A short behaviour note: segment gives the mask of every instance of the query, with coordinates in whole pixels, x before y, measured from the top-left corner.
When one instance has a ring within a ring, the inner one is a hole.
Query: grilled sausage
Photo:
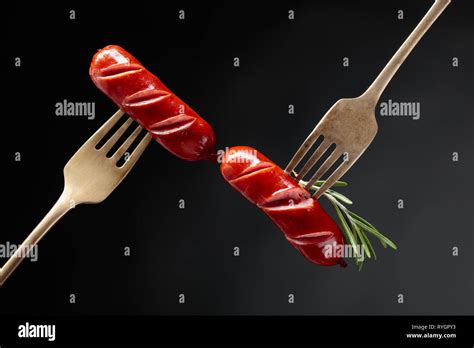
[[[337,251],[344,243],[342,232],[332,218],[323,210],[318,201],[312,198],[309,192],[299,186],[295,180],[274,163],[256,150],[249,147],[239,146],[231,148],[224,153],[221,165],[221,173],[228,182],[251,202],[261,208],[281,230],[288,241],[310,261],[322,265],[328,266],[338,264],[344,265],[344,261],[338,256]]]
[[[124,111],[151,133],[154,139],[179,158],[190,161],[209,159],[215,159],[215,136],[211,126],[186,104],[173,93],[154,75],[150,72],[135,58],[121,47],[112,45],[99,50],[93,57],[89,73],[96,86],[108,96]]]

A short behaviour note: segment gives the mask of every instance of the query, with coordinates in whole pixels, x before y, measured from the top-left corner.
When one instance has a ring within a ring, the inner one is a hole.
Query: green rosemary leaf
[[[375,261],[377,258],[375,251],[372,245],[372,244],[369,239],[366,235],[364,231],[361,231],[361,236],[364,238],[365,242],[370,250],[371,254],[374,258]]]
[[[352,217],[358,220],[369,227],[370,227],[375,230],[378,231],[376,227],[365,219],[355,213],[350,211],[351,212],[349,212]],[[387,248],[387,244],[384,240],[380,239],[380,241],[383,247],[386,248]]]
[[[323,180],[318,180],[311,186],[309,190],[313,190],[315,191],[326,182]],[[348,183],[343,181],[337,181],[330,187],[344,187],[348,186]],[[300,179],[299,184],[301,187],[305,187],[307,185],[308,181],[301,180]]]
[[[341,203],[350,204],[354,203],[349,198],[329,188],[323,195],[332,203],[340,221],[340,225],[345,237],[346,243],[350,245],[353,250],[353,257],[359,272],[362,268],[364,259],[360,260],[359,257],[362,256],[358,251],[361,246],[367,257],[377,259],[375,250],[366,232],[370,233],[377,238],[384,248],[390,247],[396,250],[397,248],[396,244],[388,238],[383,235],[375,226],[360,216],[349,210]],[[326,181],[318,181],[309,190],[316,190]],[[345,182],[338,182],[333,187],[341,187],[349,185]],[[300,180],[299,185],[303,187],[308,183]]]
[[[340,210],[344,213],[346,220],[349,224],[352,232],[356,237],[356,241],[357,241],[359,246],[363,246],[362,247],[368,255],[370,259],[370,252],[365,244],[365,241],[360,230],[351,217],[348,209],[344,207]]]
[[[360,216],[355,213],[351,211],[350,210],[349,214],[356,219],[364,223],[368,226],[374,228],[372,229],[376,229],[376,227],[372,224]]]
[[[353,203],[350,199],[343,195],[338,192],[337,192],[333,190],[329,189],[325,192],[331,195],[340,201],[345,203],[348,204],[353,204]]]
[[[356,219],[355,218],[355,223],[368,232],[372,234],[382,241],[384,241],[384,242],[395,250],[397,249],[397,246],[389,239],[382,234],[377,230],[367,225]]]
[[[340,207],[332,200],[331,201],[335,209],[341,223],[342,228],[346,235],[353,249],[356,256],[358,256],[357,249],[357,244],[353,234],[348,225],[344,217]]]
[[[349,213],[347,213],[348,218],[355,232],[359,237],[359,239],[363,248],[364,248],[365,252],[370,259],[371,257],[371,253],[368,246],[365,238],[364,237],[363,233],[354,221],[350,217]]]
[[[344,187],[348,186],[348,183],[343,181],[337,181],[330,187]],[[316,181],[315,185],[319,187],[323,185],[325,182],[325,180],[319,180],[317,181]]]
[[[354,249],[354,254],[357,259],[359,258],[358,245],[359,247],[362,243],[357,232],[354,228],[354,224],[352,223],[352,219],[349,214],[349,210],[336,199],[328,194],[327,193],[327,197],[331,200],[336,207],[336,211],[341,222],[347,231],[346,234],[348,233],[352,236],[352,240],[350,241],[353,251]]]

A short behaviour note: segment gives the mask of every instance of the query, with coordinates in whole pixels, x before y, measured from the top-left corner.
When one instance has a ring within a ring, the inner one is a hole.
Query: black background
[[[1,315],[122,314],[143,315],[205,314],[230,315],[462,315],[474,313],[472,185],[473,167],[473,14],[470,0],[454,0],[418,45],[392,81],[380,100],[421,102],[421,119],[378,117],[379,133],[365,154],[344,178],[351,186],[340,190],[355,201],[354,210],[366,217],[399,245],[396,252],[377,245],[378,261],[368,262],[360,273],[351,263],[347,269],[316,267],[296,252],[266,217],[225,183],[215,165],[206,162],[190,163],[178,159],[153,142],[128,177],[106,201],[97,206],[80,206],[62,219],[40,244],[38,263],[24,262],[0,290]],[[117,108],[92,84],[87,73],[92,55],[106,44],[118,44],[128,50],[214,127],[220,148],[236,145],[254,146],[283,167],[312,127],[337,99],[361,94],[430,7],[432,1],[337,1],[331,2],[231,2],[219,4],[200,2],[166,2],[90,5],[74,3],[45,6],[18,5],[8,10],[7,46],[2,54],[6,61],[3,126],[4,219],[0,242],[20,243],[53,204],[62,190],[62,167],[76,150]],[[96,102],[96,118],[55,116],[55,102]],[[296,20],[287,20],[288,9],[295,9]],[[22,57],[22,68],[14,68],[14,57]],[[295,115],[287,115],[287,104],[295,104]],[[186,21],[178,20],[178,10],[186,10]],[[178,304],[178,293],[186,294],[186,304]],[[241,257],[233,257],[233,246],[240,246]],[[342,67],[342,57],[350,57],[350,67]],[[123,247],[131,246],[131,257],[123,256]],[[459,57],[459,68],[451,67],[452,57]],[[452,152],[459,152],[460,162],[451,161]],[[178,199],[185,199],[186,209],[178,209]],[[397,294],[404,294],[405,304],[397,304]],[[69,9],[76,10],[76,20],[69,20]],[[295,304],[288,304],[288,293],[295,294]],[[406,209],[398,210],[396,204],[401,197]],[[398,10],[404,10],[405,20],[396,19]],[[21,152],[22,162],[13,161],[16,151]],[[76,304],[69,304],[70,293],[76,294]],[[452,257],[452,247],[459,247],[459,256]],[[232,66],[237,55],[242,66]]]

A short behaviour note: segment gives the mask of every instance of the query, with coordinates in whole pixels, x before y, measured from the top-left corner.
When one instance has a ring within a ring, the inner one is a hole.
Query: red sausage
[[[114,101],[121,109],[137,121],[162,145],[173,154],[182,159],[192,161],[215,158],[215,136],[211,126],[186,104],[174,94],[154,75],[150,72],[136,59],[121,47],[110,45],[98,51],[93,57],[89,73],[95,85]]]
[[[327,266],[344,263],[337,252],[344,243],[343,235],[338,226],[320,205],[318,201],[312,198],[309,192],[299,186],[297,182],[274,163],[256,150],[249,147],[239,146],[228,149],[223,156],[221,167],[221,172],[224,177],[234,188],[245,196],[248,200],[262,209],[282,231],[288,241],[310,261],[322,265]]]

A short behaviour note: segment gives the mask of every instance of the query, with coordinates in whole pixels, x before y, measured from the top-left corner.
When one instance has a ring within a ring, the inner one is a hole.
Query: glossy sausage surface
[[[95,85],[114,101],[119,107],[133,118],[152,134],[153,138],[173,154],[182,159],[192,161],[207,159],[215,159],[215,136],[212,127],[192,109],[172,92],[154,75],[143,67],[141,63],[129,53],[119,46],[110,45],[98,51],[93,57],[89,73]]]
[[[221,173],[228,182],[251,202],[261,208],[282,231],[288,241],[310,261],[322,265],[344,264],[337,251],[344,243],[342,232],[332,218],[323,210],[318,201],[312,198],[309,192],[299,186],[297,182],[274,163],[255,149],[243,146],[231,147],[222,157]]]

